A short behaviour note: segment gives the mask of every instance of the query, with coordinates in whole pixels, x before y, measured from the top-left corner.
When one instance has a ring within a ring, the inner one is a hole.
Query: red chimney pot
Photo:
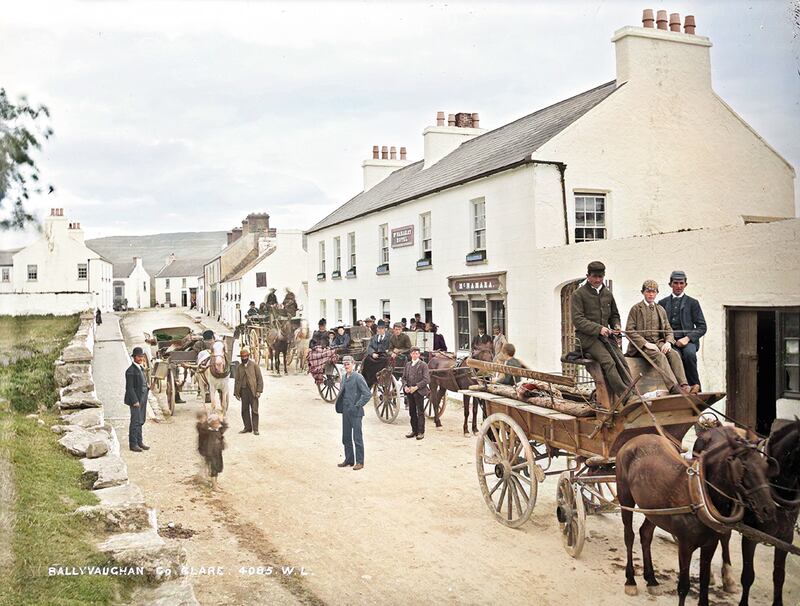
[[[407,152],[406,147],[401,147],[400,150],[400,159],[402,160],[406,160],[407,158]]]
[[[375,145],[374,145],[372,149],[372,155],[373,159],[379,159],[379,146]]]
[[[694,35],[696,28],[695,17],[692,15],[687,15],[685,18],[684,28],[684,32],[687,34]]]
[[[660,30],[668,30],[667,10],[657,10],[657,28]]]
[[[644,9],[642,19],[643,27],[648,28],[654,28],[654,14],[652,9]]]
[[[670,13],[669,27],[670,31],[677,32],[681,32],[681,22],[679,13]]]
[[[397,151],[395,146],[392,146],[390,149],[390,159],[395,160],[397,159]]]
[[[437,126],[444,126],[444,121],[445,117],[443,111],[439,111],[438,113],[437,111],[437,119],[436,117],[437,122]]]
[[[388,159],[388,147],[386,146],[382,146],[381,149],[381,159]]]

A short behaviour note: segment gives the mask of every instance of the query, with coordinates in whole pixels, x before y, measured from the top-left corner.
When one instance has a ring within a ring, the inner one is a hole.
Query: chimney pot
[[[379,159],[379,146],[375,145],[374,145],[372,149],[372,155],[373,159]]]
[[[381,159],[388,159],[388,147],[386,146],[382,146],[381,149]]]
[[[390,159],[395,160],[397,159],[397,151],[395,146],[392,146],[390,149]]]
[[[475,128],[479,128],[479,114],[477,113],[472,113],[472,127]]]
[[[401,147],[400,150],[400,159],[402,160],[406,160],[407,158],[407,152],[406,147]]]
[[[677,32],[681,32],[681,28],[680,13],[671,13],[670,16],[669,25],[670,31]]]
[[[455,118],[455,114],[448,114],[448,126],[455,126],[456,123]]]
[[[444,120],[445,116],[443,111],[439,111],[438,113],[437,111],[437,126],[444,126]]]
[[[687,15],[685,18],[684,28],[684,32],[687,34],[694,35],[696,28],[695,17],[692,15]]]
[[[654,14],[652,9],[644,9],[642,19],[643,27],[648,28],[654,28]]]
[[[667,10],[657,10],[657,28],[660,30],[668,30]]]

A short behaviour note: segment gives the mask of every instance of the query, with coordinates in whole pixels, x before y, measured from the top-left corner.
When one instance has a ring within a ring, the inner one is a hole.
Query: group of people
[[[629,340],[626,356],[642,356],[650,360],[669,387],[671,393],[698,393],[701,389],[697,366],[697,354],[701,338],[706,332],[707,326],[699,302],[685,293],[688,282],[685,272],[680,270],[672,271],[669,280],[672,294],[657,301],[659,289],[656,280],[646,279],[641,286],[642,300],[632,306],[623,332],[620,315],[614,297],[609,288],[604,285],[605,267],[599,260],[588,264],[586,281],[572,296],[571,311],[577,339],[583,354],[588,354],[600,364],[609,387],[617,398],[629,393],[629,370],[624,356],[618,354],[622,334]]]

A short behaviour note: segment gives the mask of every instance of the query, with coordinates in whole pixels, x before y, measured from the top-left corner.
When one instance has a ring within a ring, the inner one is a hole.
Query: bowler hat
[[[202,333],[202,335],[203,339],[207,340],[212,339],[214,338],[214,334],[212,330],[207,330]]]
[[[587,269],[587,274],[605,274],[606,268],[602,262],[598,261],[593,261],[588,264]]]
[[[138,346],[133,348],[131,356],[133,357],[138,356],[143,356],[144,354],[143,348]]]
[[[386,327],[386,323],[382,320],[379,320],[377,323],[377,327],[380,328],[384,328]]]
[[[670,283],[676,280],[683,281],[687,281],[687,277],[685,272],[681,270],[673,270],[670,275]]]

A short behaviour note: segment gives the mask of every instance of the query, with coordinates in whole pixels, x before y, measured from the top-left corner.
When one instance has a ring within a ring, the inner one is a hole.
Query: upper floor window
[[[2,281],[5,282],[9,282],[10,280],[10,268],[6,267],[2,268]]]
[[[87,279],[88,269],[88,264],[81,263],[77,265],[77,276],[79,280],[83,280]]]
[[[182,278],[182,284],[181,284],[184,289],[187,285],[187,278]]]
[[[607,235],[606,228],[606,198],[604,194],[575,193],[575,243],[582,242],[606,239]]]
[[[320,240],[319,245],[319,273],[325,274],[326,270],[325,247],[325,242]]]
[[[341,272],[341,238],[336,236],[333,240],[334,254],[334,266],[333,270],[337,272]]]
[[[34,264],[27,265],[27,277],[28,281],[38,281],[38,266]]]
[[[168,289],[170,288],[170,280],[171,279],[167,278],[165,280],[165,288]]]
[[[349,268],[353,269],[356,265],[356,245],[355,232],[350,232],[348,235]]]
[[[486,230],[485,207],[485,199],[472,200],[472,215],[473,249],[476,251],[486,251]]]
[[[425,213],[420,216],[421,230],[420,228],[421,236],[421,247],[422,257],[420,258],[431,260],[432,258],[431,220],[431,213]]]
[[[379,226],[379,258],[380,264],[385,264],[389,263],[389,235],[388,224],[383,224]]]
[[[267,286],[266,272],[256,272],[256,287],[258,288]]]

